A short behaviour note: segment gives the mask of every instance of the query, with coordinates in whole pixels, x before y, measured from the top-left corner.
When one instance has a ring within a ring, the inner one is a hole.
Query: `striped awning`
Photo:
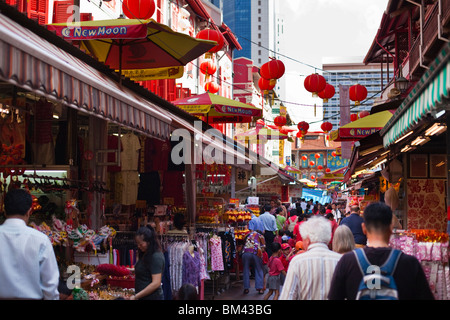
[[[2,14],[0,14],[0,79],[55,101],[59,101],[68,106],[122,125],[159,139],[168,139],[170,135],[170,125],[172,120],[161,108],[126,88],[85,62],[73,56]]]
[[[380,132],[383,138],[383,146],[387,147],[393,144],[397,140],[410,131],[423,119],[428,115],[434,115],[438,112],[447,108],[449,104],[448,98],[450,98],[450,45],[447,45],[440,53],[433,63],[430,66],[428,70],[416,85],[385,126]]]

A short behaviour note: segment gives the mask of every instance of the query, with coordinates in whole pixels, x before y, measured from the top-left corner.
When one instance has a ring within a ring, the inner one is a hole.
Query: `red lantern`
[[[122,9],[124,14],[130,19],[150,19],[153,15],[156,9],[154,0],[124,0],[122,4]]]
[[[356,114],[351,114],[350,117],[350,119],[352,122],[357,120],[358,119],[358,115]]]
[[[308,159],[306,155],[304,155],[303,157],[302,155],[302,160],[305,161]]]
[[[312,174],[310,178],[312,179],[310,180],[315,180],[315,176],[313,175]]]
[[[285,71],[285,67],[283,62],[279,60],[274,59],[270,59],[272,60],[262,65],[260,69],[260,73],[261,77],[271,81],[271,84],[275,85],[277,79],[281,78],[284,75]]]
[[[220,86],[215,82],[211,81],[212,82],[207,82],[205,85],[205,91],[209,92],[213,94],[217,93],[219,90]]]
[[[270,82],[271,81],[264,78],[260,78],[258,82],[258,85],[261,91],[267,94],[268,92],[268,91],[272,90],[275,86],[275,84],[272,85]]]
[[[334,151],[331,153],[333,157],[337,157],[335,156],[337,155],[335,151]]]
[[[200,70],[202,74],[211,75],[212,75],[216,72],[217,68],[215,63],[211,60],[207,60],[203,62],[202,62],[200,66]]]
[[[331,131],[333,127],[332,123],[328,122],[323,122],[321,126],[321,129],[326,133],[327,133]]]
[[[328,173],[332,171],[331,170],[330,168],[326,168],[326,170],[324,170]]]
[[[326,81],[324,77],[316,73],[306,77],[304,81],[304,86],[307,91],[312,92],[313,96],[313,97],[317,97],[318,93],[325,89],[326,85]]]
[[[361,111],[359,114],[359,118],[363,118],[371,114],[370,113],[369,111]]]
[[[318,170],[322,170],[323,168],[323,166],[322,165],[318,165],[317,168]]]
[[[277,116],[274,120],[274,124],[278,127],[283,127],[287,122],[287,121],[286,117],[282,116]]]
[[[303,121],[301,122],[299,122],[297,126],[300,132],[303,132],[301,133],[306,134],[309,128],[309,124],[307,122]]]
[[[316,153],[315,156],[316,159],[318,159],[322,156],[318,153]]]
[[[213,29],[204,29],[199,32],[196,36],[197,39],[208,40],[217,42],[217,45],[212,48],[207,52],[209,53],[216,53],[221,50],[224,45],[224,38],[222,34],[218,31]]]
[[[323,102],[325,103],[329,102],[327,101],[332,98],[335,94],[335,87],[327,83],[324,89],[318,93],[318,96],[323,99]]]
[[[315,166],[315,162],[314,161],[310,161],[309,163],[311,167]]]
[[[366,98],[367,96],[367,90],[365,86],[358,84],[354,85],[349,88],[349,98],[353,101],[355,101],[355,105],[360,105],[360,102]]]
[[[300,130],[298,133],[297,131],[296,137],[301,139],[305,136],[304,135]]]

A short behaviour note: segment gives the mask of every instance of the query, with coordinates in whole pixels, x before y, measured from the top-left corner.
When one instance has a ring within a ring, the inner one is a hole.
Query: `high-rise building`
[[[333,130],[337,130],[340,125],[340,109],[339,84],[351,86],[358,83],[365,86],[368,92],[366,100],[361,105],[356,107],[351,100],[351,113],[357,113],[361,111],[370,110],[374,103],[376,98],[379,97],[383,87],[387,85],[387,80],[382,78],[379,64],[374,63],[364,64],[363,61],[364,57],[345,57],[341,58],[324,58],[322,68],[324,70],[323,75],[328,83],[334,86],[336,92],[333,98],[326,103],[323,103],[323,117],[324,121],[330,121],[333,125]],[[393,69],[390,65],[390,72],[389,79],[393,78]]]

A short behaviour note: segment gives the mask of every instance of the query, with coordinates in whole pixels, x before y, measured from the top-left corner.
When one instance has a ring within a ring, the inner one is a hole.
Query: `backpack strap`
[[[367,273],[368,267],[371,265],[368,260],[363,249],[364,248],[358,248],[353,251],[355,255],[357,262],[361,272],[363,275],[364,277]]]
[[[390,254],[387,260],[380,268],[380,269],[384,275],[392,275],[395,271],[397,265],[402,252],[401,250],[396,249],[392,249]]]

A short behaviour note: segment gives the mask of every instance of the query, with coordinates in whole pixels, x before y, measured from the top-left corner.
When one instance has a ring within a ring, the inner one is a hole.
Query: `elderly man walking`
[[[305,252],[296,256],[291,260],[282,291],[280,296],[280,300],[323,300],[327,299],[330,286],[335,267],[341,257],[338,253],[329,250],[328,245],[331,239],[331,225],[327,219],[321,216],[315,216],[300,225],[300,232],[303,239],[303,244]]]

